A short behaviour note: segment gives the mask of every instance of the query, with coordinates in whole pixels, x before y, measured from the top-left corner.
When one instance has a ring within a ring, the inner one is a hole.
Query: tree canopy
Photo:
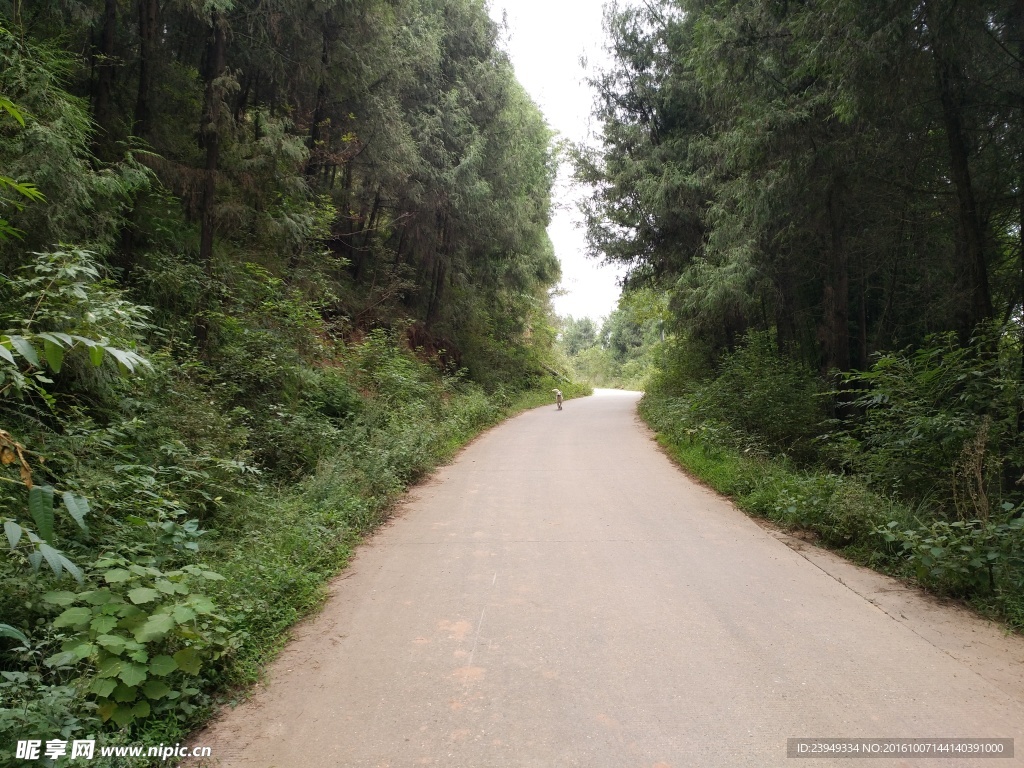
[[[579,176],[596,187],[587,209],[590,247],[598,257],[630,265],[630,283],[671,289],[679,326],[717,349],[729,349],[746,330],[776,329],[780,345],[822,370],[865,368],[873,352],[922,341],[928,334],[954,329],[965,341],[979,322],[1012,318],[1022,309],[1021,232],[1024,169],[1021,19],[1018,2],[977,3],[827,0],[808,2],[664,0],[635,6],[611,6],[606,17],[615,64],[596,80],[602,147],[579,153]]]

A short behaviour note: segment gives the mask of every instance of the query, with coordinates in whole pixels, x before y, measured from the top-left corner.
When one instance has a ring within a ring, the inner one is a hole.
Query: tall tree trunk
[[[327,72],[329,61],[330,40],[328,23],[325,15],[323,22],[323,32],[320,76],[310,130],[309,143],[310,156],[307,164],[306,173],[307,177],[313,177],[322,169],[322,163],[318,155],[318,145],[322,139],[322,127],[326,118],[326,110],[328,93],[327,88]]]
[[[1020,312],[1024,314],[1024,143],[1018,145],[1017,164],[1018,182],[1017,186],[1018,204],[1018,297]],[[1024,0],[1018,0],[1010,17],[1017,36],[1016,42],[1018,69],[1018,101],[1019,121],[1024,124]],[[1020,366],[1018,387],[1024,392],[1024,337],[1018,341],[1020,345]],[[1024,404],[1018,400],[1017,429],[1018,434],[1024,433]],[[1024,141],[1024,136],[1019,136],[1018,141]]]
[[[113,119],[112,110],[112,87],[114,68],[115,35],[117,26],[117,0],[105,0],[101,32],[97,55],[96,79],[94,101],[94,114],[96,123],[99,129],[94,138],[94,147],[97,155],[104,158],[107,154],[102,151],[104,142],[109,141]]]
[[[214,14],[208,51],[204,110],[200,135],[202,145],[206,153],[203,193],[201,207],[200,261],[210,270],[214,238],[214,207],[216,192],[216,176],[219,160],[219,141],[218,118],[221,100],[217,81],[224,72],[226,56],[226,40],[225,21],[222,11]]]
[[[953,94],[950,74],[947,67],[940,65],[940,85],[943,114],[950,154],[951,176],[956,190],[959,230],[962,251],[966,260],[966,271],[970,279],[971,301],[971,326],[992,316],[993,310],[988,279],[983,227],[980,218],[972,183],[967,142],[963,129],[959,106]]]
[[[797,340],[797,332],[795,318],[793,290],[793,281],[788,259],[784,256],[778,259],[775,286],[779,293],[779,299],[775,320],[779,352],[785,352],[795,345]]]
[[[159,0],[138,0],[139,18],[140,52],[139,80],[133,127],[133,133],[142,138],[149,138],[152,130],[152,94],[159,22]]]
[[[830,187],[826,203],[830,238],[829,273],[825,287],[823,301],[824,316],[820,337],[825,355],[823,362],[824,372],[835,369],[847,372],[850,368],[849,308],[849,260],[844,237],[845,214],[841,209],[840,195],[837,182]]]
[[[968,335],[976,324],[992,317],[993,308],[988,278],[984,230],[974,191],[970,166],[970,150],[963,123],[963,89],[960,83],[963,77],[951,56],[944,34],[946,28],[956,24],[944,24],[935,10],[936,0],[930,0],[925,4],[930,32],[931,52],[935,67],[943,124],[947,137],[951,177],[956,194],[958,226],[958,250],[964,261],[964,272],[969,282],[970,307],[964,318],[962,332]]]

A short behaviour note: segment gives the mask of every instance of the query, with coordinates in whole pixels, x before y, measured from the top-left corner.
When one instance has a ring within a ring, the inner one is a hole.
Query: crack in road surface
[[[528,412],[484,435],[427,483],[414,490],[393,521],[362,547],[346,574],[333,582],[324,611],[301,626],[250,701],[223,713],[194,743],[212,746],[215,766],[265,768],[443,766],[447,768],[592,768],[793,765],[785,755],[788,737],[1013,737],[1024,755],[1024,643],[992,625],[814,547],[790,548],[786,535],[765,529],[673,466],[635,418],[635,393],[601,391],[594,397]],[[1024,757],[1009,759],[872,759],[871,766],[1024,766]],[[797,766],[852,765],[849,759],[808,759]]]

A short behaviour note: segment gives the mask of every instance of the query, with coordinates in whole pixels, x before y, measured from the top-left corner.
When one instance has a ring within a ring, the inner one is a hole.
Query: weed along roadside
[[[937,594],[969,602],[976,610],[1018,632],[1024,629],[1024,591],[1021,584],[1024,568],[1019,543],[1024,522],[1006,514],[1013,509],[1002,510],[1005,521],[978,522],[928,521],[921,512],[871,489],[862,478],[799,465],[785,456],[772,457],[750,448],[757,440],[715,421],[704,420],[694,412],[692,399],[654,394],[647,394],[638,406],[641,416],[655,432],[658,442],[675,462],[702,482],[731,499],[740,509],[794,531],[810,534],[811,540],[839,553],[858,564],[913,581]]]

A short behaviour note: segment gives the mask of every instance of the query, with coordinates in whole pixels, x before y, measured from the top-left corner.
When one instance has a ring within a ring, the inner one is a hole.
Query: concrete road
[[[225,714],[193,743],[211,746],[218,765],[260,768],[444,766],[448,768],[531,767],[853,766],[862,760],[786,759],[787,737],[1015,737],[1017,759],[871,759],[867,765],[1024,765],[1024,645],[987,624],[880,577],[762,527],[684,475],[659,450],[635,415],[636,394],[603,391],[591,398],[531,411],[485,434],[411,497],[335,583],[325,611],[301,627],[251,701]]]

